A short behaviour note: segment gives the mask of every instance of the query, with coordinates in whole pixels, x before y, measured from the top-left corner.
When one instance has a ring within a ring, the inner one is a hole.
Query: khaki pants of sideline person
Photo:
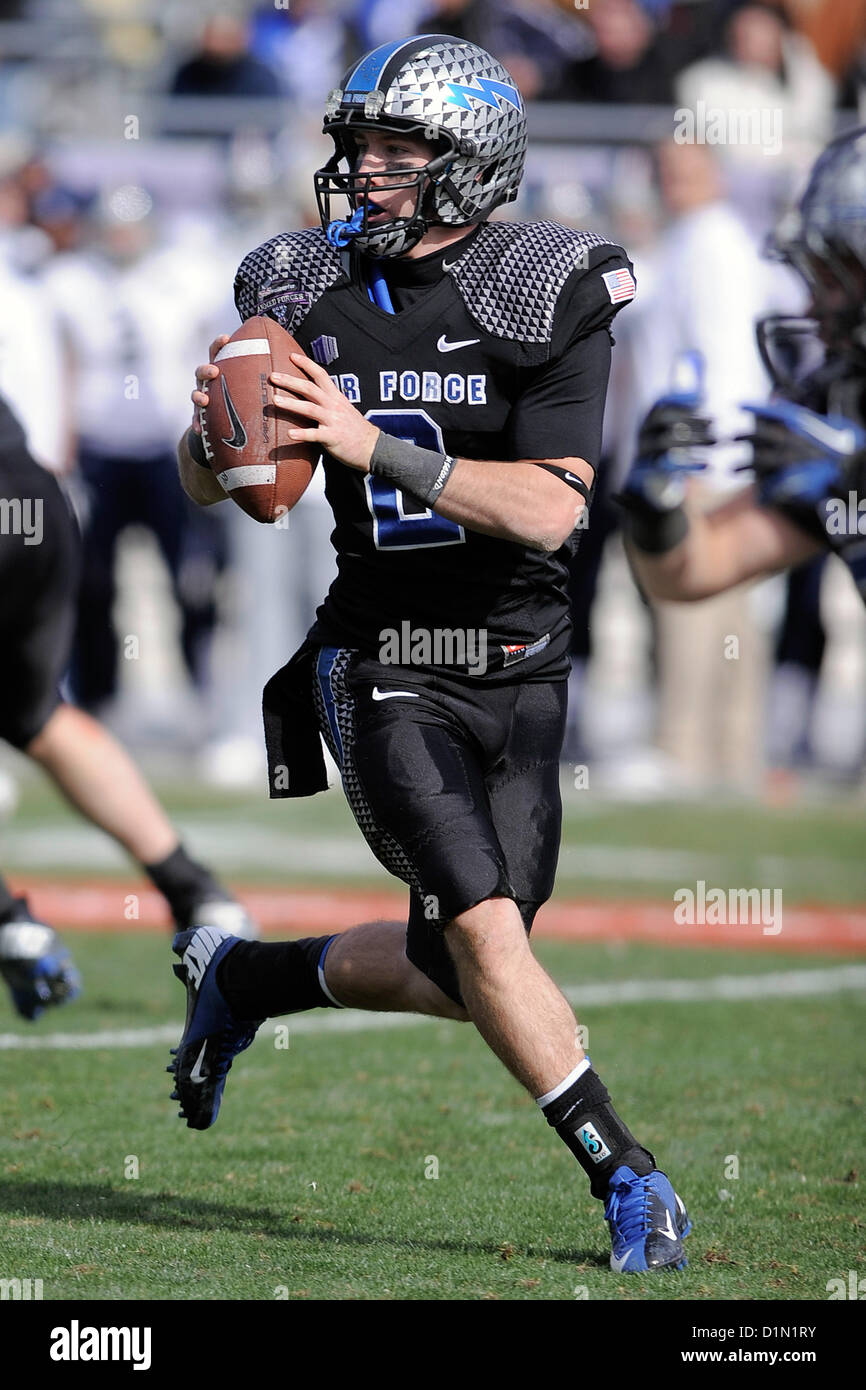
[[[657,624],[659,688],[657,745],[677,763],[687,784],[697,786],[724,786],[743,791],[759,786],[764,761],[764,711],[769,662],[769,638],[753,619],[749,588],[740,588],[694,604],[659,603],[655,605]]]

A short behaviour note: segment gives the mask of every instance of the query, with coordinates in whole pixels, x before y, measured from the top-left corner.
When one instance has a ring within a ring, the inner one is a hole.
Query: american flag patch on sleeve
[[[611,302],[617,304],[630,300],[635,296],[636,288],[634,280],[629,270],[624,267],[601,274],[606,286]]]

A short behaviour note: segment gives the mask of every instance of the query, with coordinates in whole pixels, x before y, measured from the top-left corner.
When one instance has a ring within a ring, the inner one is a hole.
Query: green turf
[[[288,1050],[276,1047],[275,1023],[265,1025],[252,1049],[234,1065],[220,1122],[209,1134],[193,1134],[174,1117],[165,1045],[115,1051],[0,1051],[0,1277],[42,1278],[45,1299],[294,1298],[373,1299],[826,1299],[826,1281],[864,1267],[866,1242],[857,1169],[862,1165],[864,999],[844,994],[791,1000],[587,1008],[591,1054],[629,1122],[673,1175],[695,1218],[687,1272],[663,1277],[612,1275],[606,1231],[573,1160],[469,1027],[443,1023],[335,1036],[290,1031]],[[182,1015],[182,992],[167,968],[166,942],[156,936],[74,936],[73,945],[88,984],[84,999],[26,1029],[0,998],[0,1032],[33,1035],[159,1026]],[[638,947],[544,945],[538,951],[561,983],[839,966],[841,960],[669,951]],[[124,1177],[134,1155],[140,1176]]]
[[[839,797],[831,804],[773,808],[754,805],[695,804],[613,805],[574,787],[563,772],[564,824],[557,894],[668,900],[677,888],[704,879],[708,885],[782,888],[786,905],[819,902],[862,905],[866,898],[866,861],[863,854],[864,807],[859,792]],[[219,792],[191,784],[166,783],[159,790],[192,851],[215,862],[234,883],[395,886],[371,858],[366,867],[345,871],[346,850],[357,854],[360,836],[340,790],[298,801],[269,801],[262,795]],[[96,853],[105,855],[105,837],[82,822],[41,778],[24,782],[21,804],[12,822],[0,828],[0,860],[6,872],[92,878],[95,870],[86,853],[66,849],[57,832],[74,831]],[[323,858],[297,857],[288,865],[280,850],[302,838],[325,844]],[[111,861],[99,863],[99,874],[130,876],[135,870],[119,851]],[[243,850],[262,834],[274,848],[254,863],[244,863]],[[37,868],[19,852],[24,838],[37,838],[44,853]]]

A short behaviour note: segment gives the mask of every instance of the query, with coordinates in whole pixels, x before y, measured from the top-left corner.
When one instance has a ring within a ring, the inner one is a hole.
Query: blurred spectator
[[[793,31],[784,11],[764,0],[749,0],[734,11],[724,30],[724,54],[693,64],[681,74],[676,83],[677,102],[690,110],[719,111],[723,113],[760,112],[777,119],[772,127],[762,121],[760,138],[730,140],[725,143],[726,155],[741,162],[766,162],[766,154],[779,155],[785,163],[795,165],[806,162],[831,134],[835,89],[833,80],[820,63],[808,38]]]
[[[354,8],[353,21],[358,52],[362,53],[380,45],[416,33],[422,33],[421,17],[430,10],[430,0],[359,0]]]
[[[428,0],[418,19],[418,33],[445,33],[486,47],[491,23],[494,19],[494,6],[487,0]],[[499,10],[510,11],[509,0],[505,0],[504,4],[495,7]]]
[[[572,63],[589,52],[584,28],[562,17],[551,0],[433,0],[429,0],[417,19],[417,31],[447,33],[480,45],[500,60],[513,76],[525,100],[558,99],[568,96],[568,76]]]
[[[587,59],[591,51],[591,43],[585,26],[574,23],[573,16],[563,20],[551,0],[530,4],[528,0],[512,0],[509,12],[509,6],[497,6],[497,21],[491,25],[489,47],[513,75],[526,100],[571,100],[574,96],[571,75],[576,64]]]
[[[191,506],[177,480],[175,445],[190,413],[183,386],[211,333],[213,312],[220,295],[222,275],[218,255],[157,244],[149,194],[142,187],[126,186],[103,198],[90,244],[82,251],[58,255],[45,269],[43,280],[58,311],[71,364],[83,500],[84,559],[73,680],[77,701],[87,709],[102,707],[117,691],[118,641],[113,622],[117,541],[126,527],[138,523],[152,532],[169,571],[181,616],[181,648],[191,678],[200,691],[206,687],[208,654],[215,619],[214,580],[226,561],[223,518]]]
[[[592,37],[594,53],[574,69],[574,99],[595,102],[646,103],[671,103],[673,95],[673,76],[668,54],[653,20],[636,0],[605,0],[605,4],[590,4],[581,14]]]
[[[8,261],[10,253],[10,246],[18,231],[27,223],[29,214],[29,202],[20,175],[24,163],[26,146],[16,137],[0,137],[0,250]]]
[[[32,157],[26,143],[7,140],[0,148],[0,391],[26,430],[29,450],[40,464],[57,473],[62,469],[68,446],[68,404],[65,391],[66,382],[58,319],[50,296],[25,267],[39,258],[45,249],[41,239],[37,255],[31,252],[28,222],[27,169]]]
[[[493,53],[511,72],[526,100],[567,98],[569,72],[574,61],[586,56],[590,48],[584,25],[575,23],[573,8],[564,18],[555,0],[365,0],[353,9],[352,21],[359,51],[421,33],[444,33],[473,42]]]
[[[842,78],[838,91],[838,107],[846,109],[853,108],[857,110],[860,122],[866,122],[866,41],[864,41],[855,52]]]
[[[292,0],[290,8],[275,8],[273,4],[257,8],[252,18],[251,50],[277,74],[284,94],[301,107],[311,107],[319,123],[324,94],[338,85],[351,57],[350,30],[333,6],[320,0]]]
[[[52,239],[34,212],[36,204],[54,185],[53,176],[42,158],[34,154],[29,146],[15,139],[0,144],[0,244],[7,264],[26,276],[34,273],[52,253]]]
[[[32,277],[22,275],[4,258],[0,243],[0,391],[24,427],[30,451],[40,464],[54,472],[60,471],[67,452],[68,408],[64,385],[66,379],[59,327],[50,296]]]
[[[272,69],[251,53],[249,24],[227,12],[210,18],[203,28],[197,52],[179,67],[170,85],[171,95],[221,98],[244,97],[275,97],[280,95],[280,83]]]
[[[52,252],[58,254],[77,250],[85,234],[86,221],[96,195],[84,193],[57,183],[37,193],[31,202],[31,220],[50,240]]]
[[[573,0],[553,0],[554,4],[580,26],[585,35],[585,56],[593,60],[572,69],[567,94],[570,99],[669,103],[672,99],[674,78],[683,68],[717,50],[722,30],[722,17],[717,0],[630,0],[626,3],[587,4],[578,8]]]

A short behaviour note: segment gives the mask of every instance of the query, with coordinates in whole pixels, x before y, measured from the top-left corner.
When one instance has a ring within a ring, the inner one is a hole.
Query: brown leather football
[[[274,388],[269,379],[272,372],[300,375],[289,354],[303,351],[295,339],[271,318],[258,316],[248,319],[214,357],[221,375],[208,384],[209,405],[200,408],[203,446],[208,463],[231,498],[255,520],[267,524],[276,522],[293,508],[308,485],[321,452],[316,444],[291,442],[287,431],[293,427],[309,428],[311,421],[274,406]]]

